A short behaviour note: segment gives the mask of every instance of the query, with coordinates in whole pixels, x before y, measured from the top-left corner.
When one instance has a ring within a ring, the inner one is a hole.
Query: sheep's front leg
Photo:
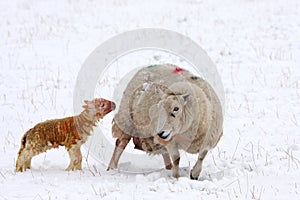
[[[162,154],[163,159],[165,166],[166,169],[168,170],[172,169],[172,164],[169,154],[166,152]],[[135,147],[133,148],[138,149],[144,151],[143,146],[142,148],[142,143],[139,137],[133,137],[133,141],[135,145]]]
[[[168,153],[163,153],[162,155],[166,170],[167,169],[168,170],[172,169],[172,163],[170,159],[170,157]]]
[[[169,144],[165,147],[167,147],[168,152],[172,159],[173,163],[172,171],[173,173],[173,177],[178,178],[180,174],[179,175],[179,170],[180,154],[178,148],[176,144]]]
[[[204,151],[199,153],[198,159],[190,173],[190,178],[194,180],[197,180],[199,176],[202,169],[202,166],[203,160],[207,154],[207,152],[209,151],[205,150]]]
[[[82,168],[82,156],[80,148],[81,145],[74,145],[69,149],[68,150],[68,151],[70,159],[70,163],[68,167],[66,169],[67,171],[74,170],[81,170]]]

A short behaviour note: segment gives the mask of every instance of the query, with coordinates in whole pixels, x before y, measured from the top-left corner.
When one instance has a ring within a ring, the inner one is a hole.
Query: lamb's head
[[[89,100],[85,100],[85,105],[81,106],[85,109],[86,112],[87,110],[90,116],[91,117],[96,121],[103,118],[104,116],[114,110],[116,106],[114,102],[108,100],[103,98],[95,98],[97,99]]]
[[[166,94],[158,104],[157,109],[158,115],[157,120],[157,136],[164,141],[170,141],[173,136],[185,130],[191,123],[191,121],[189,113],[189,109],[186,108],[187,103],[190,101],[191,95],[189,94],[168,94],[167,96]]]

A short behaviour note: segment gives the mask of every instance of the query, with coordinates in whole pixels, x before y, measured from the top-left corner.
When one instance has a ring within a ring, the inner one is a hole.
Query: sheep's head
[[[190,101],[191,94],[169,94],[171,95],[166,95],[158,104],[157,113],[158,111],[157,126],[157,137],[161,143],[166,144],[166,142],[170,141],[173,136],[181,132],[188,121],[189,120],[187,115],[186,114],[185,109],[186,103]]]
[[[107,100],[103,98],[97,98],[90,101],[91,100],[85,100],[85,105],[82,106],[83,108],[91,114],[92,114],[94,119],[98,120],[102,118],[107,114],[114,110],[116,106],[114,102]]]

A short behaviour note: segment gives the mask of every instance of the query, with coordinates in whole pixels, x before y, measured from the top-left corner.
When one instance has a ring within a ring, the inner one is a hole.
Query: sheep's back
[[[124,90],[119,109],[114,118],[115,123],[125,132],[130,135],[133,135],[141,137],[151,137],[155,128],[151,122],[150,110],[151,106],[156,105],[161,99],[161,95],[158,90],[158,89],[166,93],[173,92],[168,89],[173,83],[186,81],[196,85],[204,92],[208,100],[214,108],[211,114],[212,118],[216,119],[214,126],[219,127],[223,118],[222,117],[222,109],[218,98],[212,87],[206,81],[201,78],[196,76],[188,71],[171,64],[167,64],[163,65],[156,65],[143,68],[138,71],[132,78],[127,85],[126,89]]]

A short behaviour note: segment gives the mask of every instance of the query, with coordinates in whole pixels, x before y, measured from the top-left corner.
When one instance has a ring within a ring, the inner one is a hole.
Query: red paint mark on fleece
[[[184,69],[177,67],[173,70],[173,73],[179,73],[183,71],[184,71]]]

